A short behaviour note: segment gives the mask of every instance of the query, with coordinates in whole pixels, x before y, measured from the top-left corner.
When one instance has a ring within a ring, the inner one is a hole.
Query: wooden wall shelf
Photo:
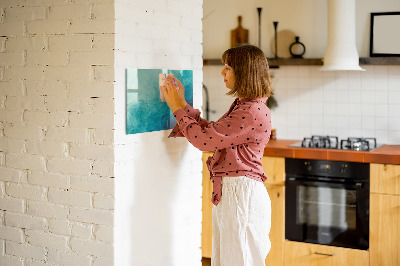
[[[280,66],[297,65],[323,65],[323,58],[279,58],[277,59],[273,58],[269,58],[268,61],[271,68],[276,68]],[[368,57],[359,59],[360,65],[400,65],[400,57]],[[222,65],[221,59],[203,59],[203,65],[205,66],[210,65],[208,66],[215,65]]]
[[[322,59],[320,58],[277,58],[279,59],[272,58],[268,58],[268,62],[270,67],[278,67],[282,65],[322,65]],[[204,59],[203,62],[204,66],[209,65],[222,65],[222,63],[220,59]]]
[[[359,61],[361,65],[400,65],[400,57],[368,57],[366,58],[360,58],[360,61]]]
[[[268,60],[270,67],[276,67],[288,65],[323,65],[322,59],[320,58],[279,58],[277,59],[273,58],[268,59]]]

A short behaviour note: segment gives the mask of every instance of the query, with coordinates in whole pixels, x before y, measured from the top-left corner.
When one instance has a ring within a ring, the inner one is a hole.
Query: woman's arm
[[[185,99],[184,96],[185,89],[183,85],[179,80],[174,77],[168,77],[168,82],[169,84],[166,84],[167,89],[172,85],[170,84],[175,85],[178,89],[177,90],[176,96],[174,92],[175,91],[169,91],[170,93],[168,97],[176,97],[180,107],[184,109],[186,114],[194,119],[203,127],[208,126],[209,122],[206,120],[200,117],[200,111],[197,109],[195,109],[188,104]],[[167,137],[184,137],[184,136],[180,131],[178,124],[177,124],[173,129],[169,136]],[[168,90],[164,91],[168,94]],[[174,82],[175,82],[175,84],[171,84]],[[164,95],[165,97],[165,92]],[[171,98],[170,101],[171,103]],[[167,103],[168,105],[168,100]]]
[[[210,123],[214,123],[212,122],[208,122],[207,120],[200,117],[200,111],[197,109],[195,109],[188,104],[187,104],[184,110],[186,114],[198,122],[198,123],[202,128],[207,127]],[[168,137],[184,137],[184,136],[180,130],[178,123],[172,130],[172,131]]]
[[[231,106],[230,113],[221,118],[218,122],[208,123],[207,126],[203,126],[195,119],[188,115],[185,106],[182,107],[178,96],[178,92],[171,82],[167,82],[165,87],[161,88],[164,94],[166,101],[178,123],[180,131],[189,141],[194,146],[202,151],[209,151],[217,149],[221,149],[239,146],[246,143],[253,142],[257,143],[262,140],[258,140],[260,130],[264,130],[267,125],[262,120],[257,121],[251,109]]]
[[[222,149],[232,147],[250,142],[257,142],[256,136],[259,131],[257,127],[262,127],[262,124],[257,125],[254,115],[248,110],[238,109],[231,112],[228,116],[224,117],[217,122],[211,123],[205,127],[201,127],[199,123],[196,120],[185,114],[184,110],[175,110],[174,115],[179,124],[180,132],[188,139],[191,144],[202,151],[209,151],[217,149]]]

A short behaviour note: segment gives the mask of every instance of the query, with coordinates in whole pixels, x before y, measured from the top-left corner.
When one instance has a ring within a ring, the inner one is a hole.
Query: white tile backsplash
[[[374,102],[375,100],[375,106],[382,104],[382,105],[386,105],[388,102],[388,93],[387,91],[385,92],[381,92],[375,93]]]
[[[400,131],[400,121],[400,117],[389,117],[389,130],[396,131]],[[398,133],[400,136],[400,132]]]
[[[388,136],[389,135],[387,130],[375,130],[375,136],[377,140],[379,146],[379,144],[389,143]]]
[[[348,126],[349,121],[348,123],[349,120],[347,116],[341,116],[340,118],[336,119],[336,128],[342,130],[346,130],[347,132],[348,128],[349,124]]]
[[[362,117],[373,118],[375,115],[375,109],[373,104],[368,104],[370,103],[364,104],[364,103],[361,105],[362,109]]]
[[[387,118],[389,113],[389,109],[390,105],[384,104],[376,104],[375,107],[375,117],[382,117]]]
[[[374,75],[375,79],[380,78],[378,77],[382,77],[386,79],[387,78],[388,70],[388,66],[386,65],[378,65],[374,66]]]
[[[400,117],[400,104],[389,104],[388,107],[388,112],[389,116],[394,117]]]
[[[328,116],[333,115],[333,117],[336,113],[336,108],[335,103],[327,102],[329,103],[324,104],[323,107],[323,112],[324,116]]]
[[[375,78],[374,83],[374,87],[375,91],[387,91],[388,89],[388,80],[387,76],[379,76]]]
[[[389,77],[395,77],[400,78],[400,65],[395,65],[397,66],[388,66],[387,71]]]
[[[320,71],[318,66],[282,66],[278,69],[272,69],[273,79],[273,87],[278,104],[278,108],[272,110],[272,119],[273,127],[277,129],[277,137],[283,139],[299,139],[312,135],[337,135],[340,139],[350,137],[376,137],[379,143],[394,144],[400,144],[400,66],[382,65],[364,65],[365,71],[342,71],[334,72]],[[216,74],[206,70],[209,66],[204,66],[204,83],[215,90],[212,94],[219,94],[218,90],[223,92],[217,100],[210,98],[210,108],[215,110],[217,106],[229,106],[233,99],[223,95],[226,91],[219,77],[219,70]],[[212,116],[217,120],[227,108],[219,108],[218,112]]]
[[[400,74],[393,74],[393,76],[390,76],[389,74],[388,81],[388,90],[391,91],[396,91],[400,90]]]
[[[370,91],[368,90],[362,89],[361,93],[362,103],[363,105],[368,104],[373,104],[374,102],[374,91]]]
[[[400,104],[400,86],[397,91],[389,91],[388,94],[388,103],[391,104]]]

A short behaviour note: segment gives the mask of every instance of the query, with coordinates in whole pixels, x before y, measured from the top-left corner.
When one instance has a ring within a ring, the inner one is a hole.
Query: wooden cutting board
[[[248,43],[249,37],[249,31],[241,26],[242,17],[240,16],[238,16],[238,26],[236,29],[232,30],[231,31],[231,48],[235,47],[239,44]]]

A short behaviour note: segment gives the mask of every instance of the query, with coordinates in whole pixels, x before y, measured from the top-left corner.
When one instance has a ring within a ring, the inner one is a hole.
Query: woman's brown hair
[[[233,69],[235,76],[235,83],[234,88],[229,91],[226,95],[233,95],[242,98],[250,98],[252,99],[262,97],[268,97],[273,95],[269,70],[268,62],[262,50],[255,46],[251,45],[241,45],[225,51],[222,56],[222,62]]]

